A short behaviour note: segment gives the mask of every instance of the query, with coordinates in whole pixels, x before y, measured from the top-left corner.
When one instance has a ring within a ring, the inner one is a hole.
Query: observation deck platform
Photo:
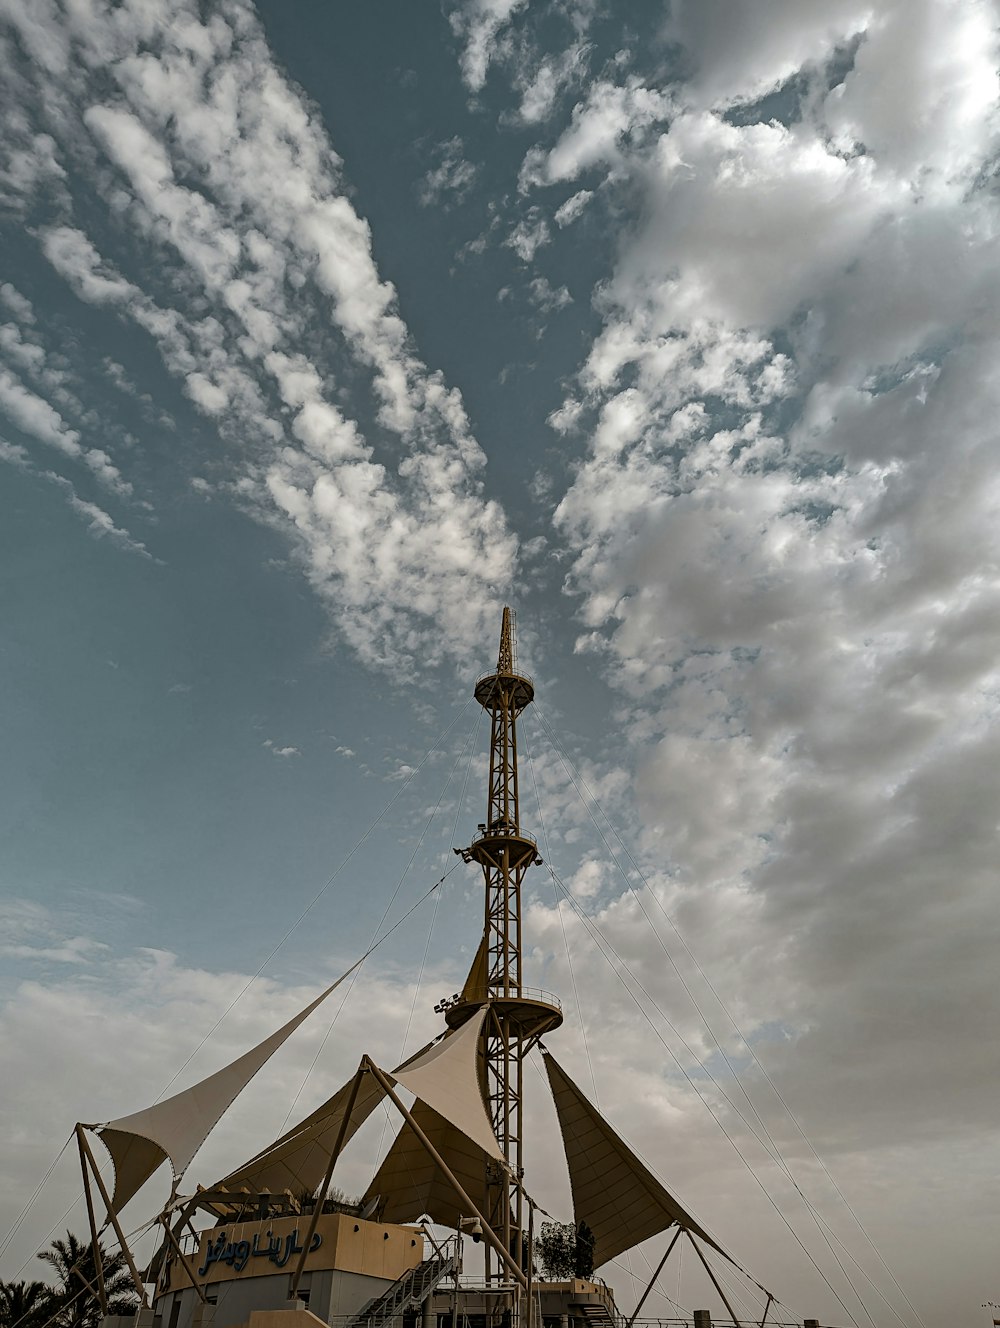
[[[518,829],[511,821],[497,821],[479,826],[479,832],[467,848],[453,850],[467,863],[473,861],[487,868],[499,868],[503,866],[505,858],[508,868],[523,867],[542,864],[542,859],[538,852],[536,839]]]
[[[473,989],[445,1003],[442,1012],[449,1028],[454,1029],[462,1026],[485,1005],[491,1007],[501,1019],[507,1019],[522,1037],[539,1037],[559,1027],[563,1022],[562,1004],[555,995],[541,989],[522,986],[519,990],[505,993],[499,988]]]
[[[498,712],[509,706],[515,716],[528,706],[534,700],[534,687],[531,678],[526,675],[510,672],[493,672],[479,677],[474,687],[474,697],[483,708],[491,712]]]

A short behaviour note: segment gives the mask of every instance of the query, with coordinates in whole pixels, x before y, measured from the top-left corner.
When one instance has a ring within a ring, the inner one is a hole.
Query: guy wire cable
[[[474,698],[470,698],[448,726],[401,783],[396,792],[357,842],[334,870],[325,883],[282,936],[261,964],[170,1079],[157,1097],[157,1102],[162,1098],[193,1058],[212,1036],[229,1013],[239,1001],[307,915],[323,896],[338,876],[368,839],[434,752],[438,750],[455,726],[468,710]],[[359,962],[359,966],[386,937],[384,936],[372,943]],[[380,927],[386,918],[384,913]]]
[[[561,760],[579,779],[589,797],[604,819],[617,842],[695,967],[697,971],[743,1044],[782,1108],[825,1175],[834,1191],[845,1207],[867,1243],[886,1272],[908,1308],[918,1322],[923,1326],[923,1319],[913,1305],[864,1226],[860,1218],[840,1188],[825,1162],[818,1152],[758,1057],[756,1051],[743,1032],[731,1011],[716,989],[709,976],[691,950],[685,938],[649,883],[621,835],[587,784],[582,772],[578,771],[560,743],[557,736],[537,705],[536,712]],[[858,1263],[854,1256],[849,1254],[852,1260],[899,1321],[903,1322],[897,1311],[892,1307]],[[813,1208],[782,1160],[780,1164],[784,1167],[790,1180],[808,1208]],[[707,1020],[702,1014],[705,1025],[728,1065],[728,1057]],[[614,855],[592,813],[589,812],[614,862]],[[751,1102],[741,1082],[741,1090]],[[750,1103],[751,1108],[757,1116],[756,1108]],[[678,976],[683,984],[683,979],[678,971]],[[669,962],[674,963],[668,952]],[[698,1005],[691,997],[696,1009]],[[581,792],[581,799],[587,804]],[[630,888],[634,889],[629,881]]]
[[[191,1061],[206,1044],[224,1020],[307,915],[323,896],[336,878],[360,849],[435,751],[439,749],[457,724],[465,715],[472,703],[471,697],[407,776],[379,814],[288,929],[197,1045],[188,1055],[161,1090],[154,1101],[159,1102]],[[365,959],[395,931],[451,874],[452,867],[382,936],[377,935],[398,892],[398,886],[374,933],[372,942],[361,958],[351,978],[341,1009]],[[70,1136],[32,1195],[0,1248],[0,1254],[4,1253],[13,1237],[71,1140]],[[65,1212],[61,1223],[79,1201],[81,1194]],[[18,1277],[30,1261],[30,1255],[18,1272]],[[56,1228],[49,1231],[49,1238]]]
[[[784,1159],[766,1124],[761,1117],[714,1030],[663,940],[653,925],[640,896],[616,857],[580,786],[582,782],[593,804],[601,813],[641,881],[651,895],[681,941],[686,951],[732,1024],[741,1040],[750,1050],[756,1062],[756,1056],[735,1020],[722,1001],[673,922],[668,915],[609,818],[579,772],[562,748],[544,717],[538,714],[551,741],[613,862],[621,873],[630,892],[634,897],[653,934],[679,981],[684,991],[703,1023],[765,1136],[767,1144],[712,1077],[727,1102],[748,1128],[786,1177],[798,1195],[866,1316],[871,1319],[870,1314],[852,1282],[824,1227],[832,1231],[827,1223],[821,1223],[817,1210],[802,1190]],[[849,1257],[876,1293],[900,1322],[904,1322],[857,1260],[848,1251]],[[838,1239],[838,1243],[846,1252],[846,1247]],[[794,1122],[802,1135],[801,1126]]]
[[[553,881],[553,894],[557,902],[556,910],[558,915],[577,1009],[578,1016],[593,1087],[595,1103],[600,1112],[600,1097],[584,1015],[567,936],[563,913],[558,903],[554,874],[550,871]],[[550,846],[530,747],[527,742],[527,734],[522,734],[522,745],[528,762],[546,859],[551,860]],[[624,1252],[626,1272],[637,1281],[641,1280],[631,1267],[631,1249]],[[657,1285],[652,1290],[676,1308],[684,1308]],[[647,1272],[652,1274],[652,1265],[643,1251],[635,1251],[646,1265]]]
[[[579,992],[567,937],[564,918],[558,906],[558,895],[553,881],[553,895],[556,900],[567,963],[569,969],[576,1007],[589,1068],[596,1105],[600,1108],[598,1089],[582,1005],[580,1001]],[[551,861],[551,851],[535,773],[531,750],[523,735],[522,746],[526,755],[533,788],[546,861]]]
[[[448,779],[432,811],[426,819],[422,830],[392,894],[374,934],[377,936],[387,917],[402,887],[412,865],[421,847],[425,837],[439,809],[459,763],[462,759],[471,737],[471,732],[461,747]],[[312,1072],[316,1065],[351,994],[355,982],[360,974],[364,960],[362,960],[352,973],[342,1000],[336,1011],[313,1059],[286,1115],[282,1128],[284,1130]],[[433,913],[435,917],[440,896],[436,894]],[[432,892],[443,882],[439,881],[428,894]],[[473,728],[473,732],[478,732],[478,722]],[[365,957],[372,952],[373,946],[366,953]],[[407,1021],[407,1032],[410,1025]]]
[[[5,1253],[10,1243],[34,1202],[47,1182],[66,1149],[74,1139],[72,1132],[61,1148],[30,1196],[27,1202],[15,1220],[8,1234],[0,1245],[0,1258]]]
[[[464,778],[452,833],[454,840],[463,805],[484,713],[481,709],[477,721],[470,730],[449,775],[446,783],[414,851],[414,856],[446,795],[458,766],[467,753]],[[421,985],[440,899],[437,895],[431,921],[424,947],[417,979],[400,1047],[400,1061],[405,1057],[406,1045]],[[376,1169],[381,1164],[386,1132],[389,1124],[389,1113],[386,1112],[376,1154]],[[450,870],[454,870],[461,864],[455,861]]]
[[[649,1024],[654,1034],[678,1066],[687,1081],[710,1113],[738,1157],[750,1173],[768,1202],[776,1211],[787,1229],[856,1328],[860,1327],[853,1315],[768,1191],[719,1116],[665,1040],[649,1014],[630,987],[618,974],[619,978],[639,1011]],[[557,881],[571,905],[595,938],[600,952],[615,973],[615,966],[608,951],[636,985],[651,1006],[670,1028],[674,1026],[596,925],[579,906],[566,886],[550,866],[549,871]],[[716,1082],[707,1068],[703,1066],[712,1082]]]

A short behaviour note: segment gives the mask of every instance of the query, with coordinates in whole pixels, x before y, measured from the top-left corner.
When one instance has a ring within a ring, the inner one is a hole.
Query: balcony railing
[[[522,986],[518,989],[511,989],[509,995],[505,994],[503,988],[498,986],[473,989],[468,993],[457,994],[453,997],[440,1003],[440,1009],[450,1009],[462,1004],[482,1004],[492,1000],[519,999],[534,1001],[550,1006],[561,1012],[561,1001],[552,993],[539,988]]]

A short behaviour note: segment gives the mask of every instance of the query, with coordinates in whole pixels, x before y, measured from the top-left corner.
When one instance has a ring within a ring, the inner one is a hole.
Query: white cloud
[[[106,945],[83,936],[68,937],[57,946],[34,946],[27,944],[16,945],[8,943],[0,944],[0,956],[12,959],[29,959],[36,962],[44,961],[65,964],[77,965],[89,963],[97,953],[108,948]]]
[[[16,426],[24,432],[72,457],[80,456],[82,452],[79,441],[80,434],[68,426],[54,407],[31,391],[10,371],[0,368],[0,408]]]
[[[756,1],[734,9],[721,0],[705,0],[697,6],[676,7],[664,25],[664,37],[679,44],[696,67],[683,92],[700,106],[745,102],[774,90],[804,69],[808,71],[827,62],[837,51],[879,21],[879,11],[907,8],[895,5],[873,6],[869,0],[769,0],[766,5]]]
[[[461,139],[456,136],[437,145],[433,154],[438,163],[424,175],[419,192],[419,200],[422,206],[440,205],[449,198],[460,201],[467,196],[476,178],[478,168],[463,156],[464,146]]]
[[[0,437],[0,460],[20,468],[25,468],[30,465],[27,451],[22,446],[10,443]]]
[[[45,255],[84,301],[114,306],[148,333],[192,402],[233,446],[238,465],[229,488],[262,519],[292,534],[308,576],[333,611],[337,629],[367,662],[402,673],[418,651],[432,664],[447,650],[463,653],[480,634],[511,576],[516,548],[499,506],[480,495],[483,456],[471,433],[460,396],[418,359],[390,284],[381,279],[373,259],[370,230],[343,193],[338,158],[310,109],[275,66],[253,14],[242,6],[202,23],[178,0],[175,12],[66,19],[80,58],[71,77],[42,91],[66,111],[61,126],[82,118],[93,139],[70,144],[77,152],[99,152],[98,177],[106,194],[171,274],[173,308],[102,258],[88,234],[68,223],[48,227],[41,238]],[[364,383],[367,376],[382,432],[378,453],[347,412],[341,381]],[[468,164],[454,159],[447,183],[461,188]],[[105,81],[109,48],[115,50],[113,85]],[[483,622],[468,614],[468,605],[482,603]],[[318,325],[326,329],[317,340],[305,330]]]
[[[66,500],[71,509],[86,522],[89,533],[98,539],[103,539],[126,551],[134,553],[151,560],[152,556],[144,543],[132,537],[126,529],[115,524],[110,514],[92,502],[80,498],[67,481],[50,472],[45,477],[57,483],[66,491]]]
[[[58,159],[56,142],[49,134],[25,132],[21,118],[8,115],[5,119],[5,156],[0,165],[0,199],[6,210],[15,213],[24,211],[27,201],[53,186],[59,187],[67,174]]]
[[[291,745],[280,746],[270,739],[266,739],[262,744],[265,748],[269,749],[274,756],[284,759],[301,755],[300,749]]]
[[[451,12],[450,21],[453,32],[464,44],[459,58],[464,80],[471,91],[478,92],[484,86],[489,65],[496,53],[499,37],[516,13],[525,7],[527,0],[465,0]]]
[[[36,320],[31,302],[17,290],[14,286],[7,282],[2,282],[0,286],[0,299],[15,315],[23,324],[33,324]]]
[[[573,302],[567,287],[554,288],[546,277],[536,277],[529,282],[527,288],[527,295],[530,302],[542,313],[550,313],[566,307]]]
[[[538,209],[532,209],[527,217],[517,223],[503,243],[515,252],[522,262],[529,264],[533,261],[538,250],[550,242],[551,232],[547,220],[543,217]]]
[[[594,196],[593,191],[581,190],[573,194],[557,209],[554,215],[554,220],[559,227],[563,228],[569,225],[579,217]]]
[[[592,85],[585,100],[574,109],[570,126],[550,150],[534,149],[526,155],[521,174],[521,187],[525,192],[536,186],[575,180],[585,171],[596,167],[615,168],[621,162],[624,139],[628,136],[633,145],[637,144],[649,129],[667,119],[673,108],[672,98],[661,91],[644,86],[638,78],[632,76],[623,86],[602,79]]]
[[[567,87],[583,77],[585,72],[587,49],[582,43],[576,43],[557,57],[543,57],[523,83],[518,114],[523,123],[532,124],[542,122],[550,116],[557,101]]]
[[[996,110],[1000,86],[997,69],[998,39],[995,8],[984,2],[924,3],[890,5],[869,28],[849,74],[827,99],[826,114],[832,130],[842,142],[860,144],[880,162],[925,189],[958,188],[996,147]]]

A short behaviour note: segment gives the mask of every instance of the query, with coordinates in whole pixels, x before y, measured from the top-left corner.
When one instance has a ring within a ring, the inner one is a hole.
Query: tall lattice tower
[[[497,670],[478,679],[473,695],[491,717],[490,765],[486,817],[470,847],[459,851],[466,862],[476,861],[483,869],[485,888],[485,928],[480,950],[460,999],[447,1010],[448,1023],[457,1027],[484,1005],[488,1007],[482,1046],[483,1083],[494,1128],[508,1165],[507,1173],[497,1166],[488,1176],[491,1226],[517,1261],[522,1262],[522,1194],[518,1183],[523,1171],[522,1086],[524,1057],[540,1037],[563,1022],[559,1003],[544,993],[525,991],[521,979],[521,886],[528,867],[541,862],[535,839],[521,830],[518,783],[517,718],[534,699],[532,680],[517,671],[513,616],[509,607],[504,607]]]

